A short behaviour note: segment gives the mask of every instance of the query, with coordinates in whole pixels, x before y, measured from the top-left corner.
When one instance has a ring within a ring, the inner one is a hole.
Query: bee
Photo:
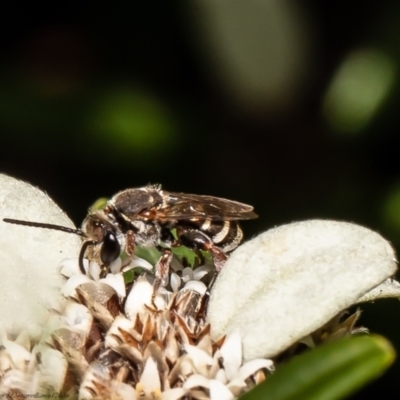
[[[144,187],[127,189],[116,194],[108,201],[103,209],[90,212],[84,221],[81,229],[72,229],[56,225],[10,219],[4,219],[5,222],[60,230],[81,235],[84,239],[79,256],[79,268],[85,275],[84,258],[95,261],[101,266],[103,276],[107,273],[110,265],[123,254],[126,256],[125,265],[130,263],[136,246],[155,247],[162,253],[155,266],[155,287],[159,286],[168,273],[173,256],[171,249],[183,245],[197,251],[204,250],[212,255],[216,271],[220,271],[229,254],[242,242],[243,234],[237,221],[257,218],[252,206],[231,200],[211,196],[169,192],[162,190],[161,185],[149,185]]]

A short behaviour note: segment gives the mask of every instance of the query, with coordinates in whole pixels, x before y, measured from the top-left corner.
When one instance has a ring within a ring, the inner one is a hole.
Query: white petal
[[[17,390],[21,392],[20,398],[22,397],[22,393],[34,393],[35,391],[30,389],[32,386],[32,375],[16,369],[11,369],[6,372],[2,377],[0,391],[1,391],[0,398],[7,398],[8,396],[4,394],[12,390],[15,392]],[[11,396],[8,398],[12,398]]]
[[[0,371],[3,373],[13,368],[13,364],[12,359],[10,355],[7,351],[7,350],[2,349],[4,350],[0,350]]]
[[[181,398],[185,395],[187,391],[185,389],[181,388],[173,388],[175,389],[171,389],[165,390],[162,394],[162,400],[177,400]]]
[[[117,258],[117,259],[112,262],[109,266],[109,269],[112,274],[117,274],[121,271],[122,265],[122,261],[120,257]]]
[[[11,357],[13,362],[16,366],[17,369],[19,369],[23,370],[26,363],[31,359],[32,355],[29,351],[22,346],[12,341],[6,340],[2,342],[3,347],[4,346],[8,353]]]
[[[170,282],[173,292],[177,292],[179,289],[181,283],[181,279],[178,274],[174,273],[171,273]]]
[[[225,340],[220,350],[223,360],[223,364],[228,381],[232,380],[237,374],[242,363],[242,343],[240,333],[236,330],[228,335]]]
[[[192,359],[194,367],[195,367],[196,371],[204,376],[209,376],[210,371],[213,366],[217,364],[217,361],[215,360],[204,351],[192,345],[184,344],[184,349],[188,354],[188,356]]]
[[[357,303],[367,302],[374,301],[381,298],[400,298],[400,283],[393,279],[388,279],[382,283],[368,292],[359,299],[358,299]]]
[[[56,224],[74,228],[73,224],[63,211],[42,191],[26,183],[1,174],[0,179],[0,250],[1,256],[0,273],[2,284],[0,299],[0,327],[5,328],[23,326],[40,319],[48,304],[56,304],[60,298],[60,290],[65,281],[57,267],[62,259],[75,256],[79,253],[82,241],[77,235],[49,229],[17,225],[4,222],[3,218],[7,218]]]
[[[147,310],[146,306],[147,307],[153,307],[152,303],[153,287],[144,277],[142,278],[138,278],[136,281],[127,297],[125,305],[125,312],[128,318],[133,319],[136,314]],[[157,295],[155,299],[155,304],[159,310],[165,308],[165,303],[163,299],[158,295]]]
[[[193,362],[189,356],[187,355],[185,355],[180,358],[179,370],[181,376],[186,376],[186,377],[194,373],[194,367]]]
[[[112,274],[107,274],[106,278],[100,279],[100,282],[103,282],[111,286],[116,292],[120,298],[125,298],[126,294],[126,289],[123,276],[122,274],[114,274],[110,273]]]
[[[97,262],[93,261],[90,261],[88,269],[89,272],[88,273],[92,278],[93,280],[98,281],[100,278],[101,270],[100,266]]]
[[[241,367],[240,368],[238,374],[236,378],[243,381],[253,374],[262,369],[266,369],[270,371],[274,370],[274,364],[272,360],[264,359],[255,359],[246,363]]]
[[[153,359],[153,358],[149,357],[146,362],[144,369],[139,381],[141,388],[147,395],[151,395],[153,393],[160,391],[161,386],[159,374],[158,372],[157,365]],[[138,392],[138,387],[137,390]]]
[[[68,364],[65,358],[62,353],[56,350],[42,346],[37,347],[39,348],[35,348],[35,353],[40,354],[41,362],[41,366],[38,381],[39,379],[38,386],[40,387],[44,385],[54,388],[55,391],[60,392],[64,383],[65,376],[67,371]]]
[[[239,379],[235,379],[231,381],[226,385],[229,390],[237,397],[241,393],[243,389],[247,387],[247,385],[245,381]]]
[[[71,297],[76,298],[76,288],[80,285],[84,283],[90,282],[94,282],[86,275],[80,274],[82,275],[74,275],[70,278],[67,281],[62,289],[62,294],[66,297]]]
[[[231,391],[222,383],[216,380],[210,380],[210,400],[234,400],[235,398]]]
[[[207,290],[207,288],[205,284],[203,282],[194,280],[190,280],[185,284],[184,289],[195,291],[200,294],[203,295],[204,295]]]
[[[193,269],[189,267],[185,267],[182,272],[182,281],[184,282],[188,282],[188,281],[193,279]]]
[[[209,389],[210,385],[210,380],[203,376],[199,374],[193,374],[185,382],[184,381],[183,388],[187,389],[191,389],[197,387],[203,387]]]
[[[75,330],[79,330],[88,334],[92,326],[93,318],[91,314],[87,308],[81,304],[70,301],[67,306],[63,314],[67,325]]]
[[[393,249],[387,241],[378,234],[366,228],[350,223],[320,220],[311,220],[286,225],[269,230],[241,246],[232,253],[221,272],[213,288],[208,310],[208,316],[214,339],[238,329],[243,339],[244,359],[249,359],[274,356],[298,340],[320,327],[340,312],[356,302],[360,297],[394,274],[397,268]]]
[[[74,275],[78,275],[82,273],[79,266],[79,262],[78,258],[68,258],[63,260],[62,260],[60,264],[59,263],[60,272],[63,276],[68,278]],[[88,262],[85,258],[84,262],[84,266],[87,271],[88,266]]]
[[[135,268],[139,267],[151,271],[153,270],[154,266],[147,261],[142,258],[138,257],[135,255],[133,255],[132,258],[131,262],[127,266],[123,268],[123,271],[126,271]]]
[[[115,397],[119,399],[125,399],[134,400],[138,397],[136,397],[136,393],[134,389],[131,385],[125,383],[119,382],[113,380],[111,383],[113,391],[114,391],[117,396]]]
[[[201,279],[214,268],[212,265],[206,264],[207,265],[203,265],[193,270],[194,279],[196,280],[200,280]]]
[[[224,384],[226,384],[228,381],[224,368],[223,370],[222,368],[218,370],[214,378],[215,379],[219,381]]]

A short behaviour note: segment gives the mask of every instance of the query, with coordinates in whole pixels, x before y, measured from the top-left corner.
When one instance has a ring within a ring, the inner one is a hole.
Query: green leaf
[[[105,206],[106,206],[109,199],[104,197],[98,199],[89,207],[90,211],[98,211],[103,210]]]
[[[135,273],[133,269],[126,271],[123,275],[125,285],[126,284],[133,282],[133,281],[135,277]]]
[[[197,258],[198,258],[196,254],[193,250],[188,248],[184,246],[181,246],[172,248],[171,249],[174,255],[175,255],[181,260],[185,258],[189,266],[193,267],[195,264]]]
[[[385,338],[375,335],[367,336],[349,337],[320,346],[297,357],[281,367],[264,382],[242,396],[239,400],[255,400],[259,399],[282,400],[322,400],[341,399],[355,391],[371,380],[382,374],[394,362],[395,352],[391,345]]]
[[[158,260],[160,259],[161,255],[161,253],[154,247],[146,247],[136,246],[135,249],[135,255],[148,261],[150,264],[155,265]]]

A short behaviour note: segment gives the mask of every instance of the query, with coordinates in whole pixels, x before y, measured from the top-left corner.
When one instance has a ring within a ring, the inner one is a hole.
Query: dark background
[[[99,197],[110,196],[122,189],[161,182],[167,190],[226,197],[254,205],[260,219],[243,224],[248,237],[278,224],[309,218],[328,218],[353,221],[379,231],[400,250],[400,168],[398,160],[400,88],[399,83],[400,46],[400,4],[396,1],[376,2],[336,1],[199,0],[195,1],[137,1],[109,3],[105,6],[87,2],[46,5],[11,2],[2,5],[0,20],[0,124],[1,146],[0,171],[30,182],[46,191],[79,226],[91,204]],[[400,349],[399,303],[390,300],[363,306],[362,324],[387,337]],[[360,392],[354,399],[399,393],[399,361],[385,376]]]

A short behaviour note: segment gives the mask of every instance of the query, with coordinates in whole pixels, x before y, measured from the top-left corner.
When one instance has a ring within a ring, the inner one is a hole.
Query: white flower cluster
[[[236,331],[216,342],[211,339],[209,324],[205,323],[203,312],[200,308],[206,287],[200,280],[210,270],[209,266],[200,267],[193,271],[175,266],[175,271],[170,274],[169,283],[165,285],[153,300],[153,287],[145,275],[136,279],[128,292],[122,273],[111,273],[99,280],[100,268],[94,263],[85,263],[86,275],[80,272],[77,259],[66,259],[61,263],[60,272],[68,278],[61,292],[66,300],[61,309],[47,321],[47,331],[51,332],[38,348],[28,340],[22,345],[20,336],[14,342],[3,337],[3,359],[10,361],[0,365],[1,380],[0,393],[9,394],[12,390],[23,394],[52,392],[65,393],[83,399],[162,399],[177,400],[189,394],[192,398],[217,400],[234,399],[250,387],[260,382],[273,367],[272,360],[261,358],[243,363],[241,336]],[[138,258],[134,263],[144,268],[148,266],[144,260]]]
[[[106,278],[95,281],[90,280],[90,276],[98,279],[100,269],[92,262],[87,270],[98,271],[82,276],[77,268],[77,260],[66,260],[62,265],[61,270],[64,275],[72,273],[65,286],[64,295],[77,300],[84,298],[86,311],[76,308],[76,317],[67,319],[75,322],[76,326],[68,326],[71,331],[85,332],[89,335],[94,316],[97,321],[102,321],[105,333],[103,351],[87,368],[80,386],[79,394],[80,398],[94,398],[93,394],[119,396],[123,398],[143,398],[178,399],[189,393],[194,397],[215,399],[234,399],[248,387],[246,380],[252,377],[254,384],[263,379],[265,370],[272,370],[273,362],[265,359],[256,359],[243,364],[241,337],[238,333],[231,333],[218,347],[211,339],[209,327],[203,320],[196,317],[195,311],[207,287],[199,280],[211,270],[209,266],[200,267],[194,270],[182,267],[179,275],[175,272],[170,273],[170,285],[174,291],[168,290],[164,287],[154,299],[154,304],[157,309],[152,309],[153,287],[145,277],[137,278],[125,299],[125,285],[121,274],[108,274]],[[104,365],[109,365],[110,351],[119,356],[119,363],[126,363],[127,376],[131,368],[136,368],[135,373],[139,379],[134,385],[118,378]],[[124,304],[123,312],[114,317],[104,305],[114,294],[118,294],[119,304]],[[109,293],[102,299],[103,303],[93,303],[93,293]],[[136,260],[135,265],[145,266],[145,261]],[[100,384],[102,389],[100,393],[96,392]],[[103,317],[98,318],[100,311]],[[107,361],[100,362],[104,357]],[[175,266],[175,271],[181,268]]]
[[[343,321],[342,316],[351,305],[384,297],[400,297],[400,284],[391,278],[397,269],[394,251],[388,242],[375,232],[351,223],[318,220],[304,221],[281,226],[267,231],[236,249],[228,259],[211,290],[210,299],[206,284],[215,270],[209,264],[191,270],[174,261],[167,280],[154,296],[151,273],[153,266],[141,258],[133,258],[132,265],[144,271],[130,283],[125,283],[120,259],[111,265],[109,275],[100,279],[100,268],[95,262],[85,263],[86,275],[80,272],[77,258],[65,260],[61,266],[61,273],[54,274],[54,265],[47,259],[50,248],[52,261],[59,254],[78,254],[80,246],[75,237],[71,237],[73,252],[63,245],[69,239],[60,232],[46,236],[41,230],[5,224],[2,217],[21,218],[21,205],[15,198],[16,194],[27,193],[28,206],[41,208],[36,214],[55,223],[67,217],[44,194],[31,186],[0,175],[0,198],[10,215],[0,215],[0,226],[4,263],[2,295],[7,299],[0,314],[0,394],[12,397],[57,393],[79,399],[158,399],[171,400],[184,398],[222,400],[234,399],[263,380],[273,368],[272,359],[301,342],[313,348],[327,337],[337,337],[361,331],[354,326],[360,314],[358,311]],[[28,275],[29,285],[20,284],[25,275],[12,276],[19,264]],[[31,214],[22,212],[22,218],[31,219]],[[16,325],[9,329],[14,316]],[[40,253],[40,243],[47,243]],[[26,246],[21,247],[21,236]]]

